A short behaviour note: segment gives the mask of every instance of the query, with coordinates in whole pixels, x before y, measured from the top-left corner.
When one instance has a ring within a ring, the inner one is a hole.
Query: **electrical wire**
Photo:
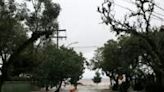
[[[163,11],[164,11],[164,8],[161,7],[155,4],[156,7]]]
[[[164,21],[164,18],[161,17],[160,16],[163,16],[164,17],[164,15],[157,12],[152,12],[156,14],[152,14],[152,16],[156,17],[158,19],[158,21]],[[115,2],[114,5],[121,7],[122,8],[133,12],[134,11],[126,7],[115,3]],[[157,16],[160,15],[160,16]],[[125,0],[124,0],[125,1]],[[157,15],[156,15],[157,14]]]

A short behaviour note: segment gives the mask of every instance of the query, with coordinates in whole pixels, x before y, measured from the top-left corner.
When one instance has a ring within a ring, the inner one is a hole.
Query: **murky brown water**
[[[116,92],[118,91],[114,91],[110,90],[109,80],[104,80],[99,84],[98,85],[93,83],[93,81],[92,80],[84,79],[80,81],[83,85],[79,85],[77,88],[77,91],[75,92]],[[70,89],[72,89],[71,85],[66,85],[68,86],[64,86],[61,88],[61,92],[69,92]],[[50,89],[50,91],[48,92],[54,92],[55,89]],[[138,91],[134,91],[130,89],[128,92],[136,92]],[[36,92],[45,92],[45,90],[41,91],[33,91]]]
[[[98,89],[79,89],[75,92],[112,92],[111,90],[103,89],[105,90],[100,89],[102,90]],[[69,90],[63,90],[60,92],[69,92]]]
[[[80,85],[77,87],[77,91],[75,92],[111,92],[113,91],[109,90],[109,83],[110,83],[108,79],[103,79],[101,83],[97,84],[99,85],[92,83],[94,82],[90,79],[85,79],[78,81],[84,85]],[[68,91],[73,88],[72,87],[71,85],[66,85],[68,86],[62,86],[61,91],[62,92],[70,92]],[[48,92],[54,92],[55,89],[50,89],[50,91]],[[40,91],[43,92],[45,91]]]
[[[78,90],[77,92],[113,92],[109,90],[104,90],[100,89],[102,90],[94,89],[86,89],[82,90]]]

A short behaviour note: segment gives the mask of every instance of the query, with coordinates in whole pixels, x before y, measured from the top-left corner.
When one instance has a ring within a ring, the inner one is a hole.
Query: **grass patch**
[[[7,83],[6,81],[2,88],[2,92],[31,92],[31,84],[29,82],[19,81],[8,81]]]

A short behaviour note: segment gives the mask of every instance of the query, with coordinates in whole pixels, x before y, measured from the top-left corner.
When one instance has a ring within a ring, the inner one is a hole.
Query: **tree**
[[[101,77],[99,72],[96,72],[94,78],[92,79],[94,83],[98,84],[99,83],[100,83],[102,78]]]
[[[74,69],[73,67],[70,74],[70,78],[69,82],[76,87],[74,88],[77,89],[78,82],[81,78],[82,79],[83,76],[81,75],[84,73],[84,69],[85,69],[84,65],[86,61],[87,60],[83,57],[82,53],[77,54],[76,52],[76,54],[74,53],[75,54],[74,57],[74,62],[70,65],[73,65]],[[78,60],[78,64],[77,62]]]
[[[8,80],[8,71],[11,64],[16,60],[20,53],[26,49],[30,44],[34,44],[40,37],[43,40],[49,38],[58,28],[56,20],[58,15],[59,15],[60,8],[58,4],[54,4],[51,0],[28,0],[28,1],[33,3],[34,7],[34,11],[30,11],[26,6],[26,1],[24,5],[17,5],[17,3],[13,0],[5,1],[7,0],[1,0],[0,3],[0,36],[1,34],[0,41],[0,53],[2,61],[0,69],[1,73],[0,78],[0,92],[4,81]],[[30,31],[31,32],[31,36],[29,37],[27,37],[27,35]],[[43,7],[44,5],[44,9]]]
[[[152,65],[150,65],[150,56],[148,61],[147,58],[145,59],[146,52],[143,48],[139,47],[141,46],[140,44],[144,42],[140,38],[132,36],[120,36],[117,41],[111,40],[108,41],[103,47],[99,48],[96,51],[96,53],[93,59],[91,64],[94,70],[95,69],[101,69],[109,78],[110,76],[111,84],[113,87],[113,89],[118,89],[118,75],[126,74],[126,84],[128,88],[129,82],[129,81],[133,81],[133,78],[136,77],[135,80],[141,78],[145,80],[145,83],[143,82],[145,85],[146,81],[151,81],[144,79],[150,74],[154,73],[152,69]],[[112,81],[116,81],[114,85]],[[148,69],[144,69],[145,65],[147,68]],[[148,72],[151,71],[153,72]],[[154,81],[153,79],[152,81]]]
[[[122,47],[120,46],[119,42],[113,40],[109,40],[108,42],[107,40],[107,44],[106,42],[103,47],[99,48],[98,49],[96,53],[98,53],[92,60],[92,64],[95,69],[98,68],[102,70],[106,75],[107,76],[109,77],[111,81],[111,85],[113,86],[113,89],[117,89],[118,87],[118,79],[117,75],[124,74],[128,74],[129,67],[129,63],[126,63],[124,58],[123,60],[123,55],[121,51]],[[113,81],[115,81],[115,84],[113,84]]]
[[[137,9],[136,11],[131,10],[130,9],[131,13],[130,15],[125,15],[125,17],[122,21],[115,18],[114,17],[111,7],[112,8],[114,4],[113,5],[113,1],[109,0],[105,0],[101,7],[98,7],[98,10],[101,15],[102,13],[102,18],[105,24],[110,25],[114,31],[118,34],[122,33],[126,33],[132,35],[142,38],[144,42],[142,45],[144,47],[145,44],[146,46],[146,48],[144,48],[148,55],[152,57],[151,60],[152,60],[151,62],[153,66],[153,69],[156,75],[157,80],[156,82],[159,88],[156,89],[161,90],[164,88],[164,83],[160,80],[163,80],[164,73],[163,69],[164,65],[163,60],[164,60],[162,56],[164,56],[163,55],[158,48],[158,45],[157,45],[155,40],[153,39],[152,38],[151,34],[159,32],[159,30],[157,29],[154,30],[154,27],[151,27],[151,19],[153,15],[154,10],[156,3],[155,5],[154,0],[135,0],[135,2],[134,3]],[[145,7],[145,5],[148,5],[148,7]],[[106,4],[107,6],[107,7],[105,6]],[[135,20],[130,20],[133,19]]]
[[[50,87],[56,86],[56,88],[57,88],[55,92],[59,92],[62,82],[67,80],[70,79],[70,83],[76,85],[77,85],[77,81],[82,78],[82,76],[84,68],[84,60],[85,60],[82,55],[83,54],[77,54],[73,49],[69,49],[62,46],[63,47],[58,48],[54,45],[53,44],[49,44],[45,46],[42,53],[46,54],[45,55],[42,60],[44,60],[38,68],[36,72],[34,72],[34,77],[39,84],[41,84],[41,86],[46,87],[46,90],[48,90],[48,87],[52,86]]]

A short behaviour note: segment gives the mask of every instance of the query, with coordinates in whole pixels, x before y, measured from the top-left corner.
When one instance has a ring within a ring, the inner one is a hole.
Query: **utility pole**
[[[56,40],[57,48],[59,48],[59,39],[67,38],[67,36],[61,36],[60,37],[59,32],[66,32],[66,29],[63,29],[55,31],[58,32],[55,34],[57,35],[52,37],[57,39]]]

